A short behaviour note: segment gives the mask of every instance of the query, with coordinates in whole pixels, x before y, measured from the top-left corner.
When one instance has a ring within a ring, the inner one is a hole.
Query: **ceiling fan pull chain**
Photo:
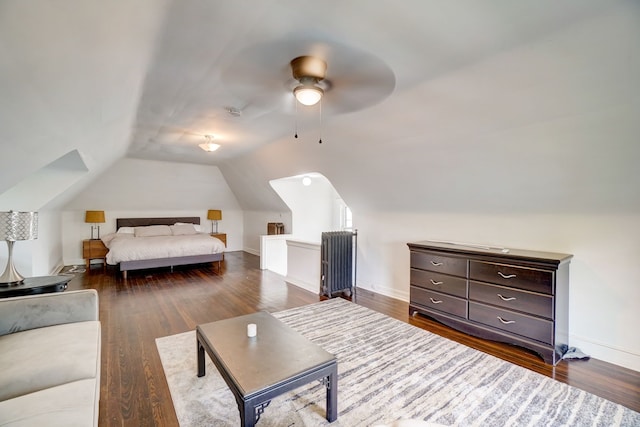
[[[319,144],[322,144],[322,100],[321,98],[319,102],[320,116],[320,131]]]
[[[298,139],[297,124],[297,119],[298,109],[297,105],[298,103],[294,96],[295,112],[295,117],[294,121],[295,125],[295,131],[294,138]]]

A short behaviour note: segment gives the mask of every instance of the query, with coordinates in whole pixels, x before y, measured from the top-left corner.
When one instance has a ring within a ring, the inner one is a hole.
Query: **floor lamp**
[[[38,212],[18,212],[10,211],[8,212],[0,212],[0,239],[7,241],[8,251],[8,256],[7,265],[4,272],[0,277],[0,284],[15,284],[20,283],[25,279],[17,271],[13,263],[13,246],[15,241],[22,240],[30,240],[37,239],[38,227]]]

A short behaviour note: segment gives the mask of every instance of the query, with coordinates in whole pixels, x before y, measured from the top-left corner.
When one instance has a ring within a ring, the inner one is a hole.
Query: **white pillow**
[[[175,224],[177,225],[170,226],[172,234],[177,236],[178,235],[192,235],[197,234],[197,232],[193,224]]]
[[[197,232],[201,232],[201,224],[183,223],[178,222],[174,224],[177,225],[193,225],[193,226],[196,231]]]
[[[144,237],[165,236],[169,236],[172,234],[169,225],[153,225],[151,226],[135,227],[135,237]]]
[[[109,243],[110,245],[111,240],[117,236],[117,233],[109,233],[107,234],[102,236],[101,239],[107,248],[109,248]]]
[[[120,227],[117,231],[117,233],[122,234],[134,234],[135,230],[135,228],[133,227]]]

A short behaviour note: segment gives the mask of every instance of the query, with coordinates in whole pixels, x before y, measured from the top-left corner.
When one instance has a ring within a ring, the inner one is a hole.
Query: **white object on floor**
[[[584,353],[579,349],[575,347],[569,347],[563,356],[562,359],[568,360],[569,359],[586,360],[590,359],[590,356]]]

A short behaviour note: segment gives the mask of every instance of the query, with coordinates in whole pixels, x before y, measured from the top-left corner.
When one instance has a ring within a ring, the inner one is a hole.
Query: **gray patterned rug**
[[[640,414],[625,407],[407,324],[341,299],[333,299],[303,307],[274,313],[276,317],[328,351],[337,355],[339,375],[338,420],[329,425],[339,427],[372,426],[406,418],[416,418],[445,425],[468,426],[640,426]],[[238,410],[233,396],[207,356],[206,377],[197,378],[195,331],[156,339],[180,426],[237,426],[239,422]],[[322,426],[330,424],[324,419],[325,390],[320,383],[315,382],[273,400],[260,419],[258,426]]]

